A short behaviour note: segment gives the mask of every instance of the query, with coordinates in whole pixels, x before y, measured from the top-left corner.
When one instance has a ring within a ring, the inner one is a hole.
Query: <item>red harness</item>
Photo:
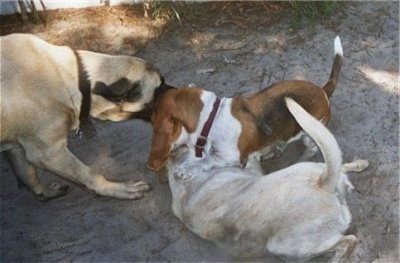
[[[207,142],[207,138],[209,134],[211,128],[217,112],[220,105],[221,100],[217,97],[213,105],[212,111],[211,111],[207,120],[204,124],[203,128],[199,137],[197,140],[195,147],[195,156],[200,158],[201,157],[205,146]]]

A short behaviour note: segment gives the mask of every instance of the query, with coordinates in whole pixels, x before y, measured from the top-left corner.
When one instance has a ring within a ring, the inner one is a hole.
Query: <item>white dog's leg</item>
[[[258,174],[263,175],[263,171],[261,165],[261,158],[262,158],[259,153],[256,152],[248,156],[247,162],[244,169],[254,174]]]
[[[347,259],[353,250],[357,243],[357,238],[353,235],[346,235],[338,242],[336,246],[332,249],[335,253],[332,259],[331,258],[331,262],[345,262],[349,261]]]
[[[344,163],[342,166],[342,170],[344,173],[351,172],[361,172],[368,168],[369,164],[368,160],[362,159],[358,159],[350,163]]]
[[[186,158],[185,162],[181,162],[175,166],[174,178],[177,180],[188,180],[192,178],[198,170],[205,171],[215,168],[222,167],[226,167],[239,166],[239,162],[236,159],[228,160],[224,158],[219,158],[218,156],[210,155],[206,156],[205,158],[201,159],[196,158],[192,153],[190,157]]]
[[[32,144],[24,145],[25,150],[28,160],[37,166],[55,173],[62,176],[67,179],[84,185],[88,188],[94,191],[99,195],[113,197],[123,199],[135,199],[142,198],[145,192],[149,191],[152,188],[146,183],[141,181],[137,182],[112,182],[108,181],[101,175],[96,173],[90,168],[84,164],[71,153],[66,146],[66,142],[56,143],[58,144],[53,143],[51,148],[49,145],[40,145],[40,147]]]
[[[61,186],[52,182],[51,187],[47,187],[42,184],[37,174],[36,168],[27,162],[25,158],[24,153],[22,148],[15,148],[6,152],[6,156],[12,167],[13,172],[17,178],[33,192],[40,201],[45,201],[65,195],[68,191],[68,186]]]
[[[173,174],[175,179],[178,180],[190,180],[194,175],[195,177],[196,171],[202,170],[200,171],[208,170],[210,166],[209,167],[210,163],[202,161],[203,160],[195,161],[191,160],[190,162],[181,164],[176,167],[174,172]]]
[[[195,168],[193,166],[190,170],[190,168],[177,167],[173,173],[173,175],[175,180],[187,180],[191,179],[195,172]]]
[[[334,252],[332,262],[341,262],[345,261],[352,251],[357,243],[357,238],[353,235],[342,236],[339,232],[335,235],[326,235],[323,231],[311,233],[307,232],[295,231],[287,233],[283,236],[278,236],[268,240],[266,247],[269,252],[286,260],[290,260],[292,261],[296,259],[309,260],[329,252]]]

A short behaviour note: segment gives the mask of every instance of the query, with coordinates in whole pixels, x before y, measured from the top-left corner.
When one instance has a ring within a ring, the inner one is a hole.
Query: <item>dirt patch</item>
[[[143,19],[142,15],[143,9],[140,4],[136,6],[123,6],[90,8],[80,9],[63,9],[48,11],[46,13],[46,22],[40,21],[33,23],[28,21],[24,23],[17,14],[13,15],[1,16],[2,21],[1,32],[2,35],[12,33],[23,32],[27,32],[35,34],[51,43],[59,45],[67,45],[75,49],[80,49],[113,54],[118,54],[133,55],[143,48],[151,41],[159,36],[166,24],[164,20],[157,20]]]
[[[331,100],[333,116],[329,126],[343,150],[344,160],[350,161],[357,157],[369,159],[371,166],[365,173],[350,175],[356,189],[348,198],[353,218],[352,231],[360,241],[350,259],[354,262],[399,262],[399,232],[399,81],[399,7],[397,2],[349,3],[332,16],[313,25],[300,21],[296,30],[285,9],[267,9],[265,5],[252,4],[240,10],[240,5],[228,10],[203,6],[204,12],[190,21],[183,21],[183,25],[167,25],[166,21],[143,19],[141,7],[110,7],[72,10],[60,10],[52,12],[46,25],[18,24],[2,16],[1,35],[13,32],[31,32],[53,43],[69,45],[75,48],[115,54],[134,54],[151,62],[160,68],[169,83],[178,86],[194,83],[223,96],[252,93],[272,83],[289,78],[307,79],[321,85],[327,80],[332,61],[333,39],[337,33],[341,36],[345,59],[338,87]],[[151,125],[140,121],[131,121],[117,124],[95,121],[98,137],[88,140],[80,140],[71,134],[69,147],[81,160],[105,174],[108,178],[117,180],[142,179],[151,183],[154,188],[145,198],[137,201],[122,201],[99,197],[72,183],[70,193],[63,198],[45,203],[37,202],[27,189],[19,189],[8,165],[1,156],[1,257],[4,262],[19,261],[231,261],[230,257],[211,243],[199,238],[186,229],[171,212],[171,198],[168,185],[159,183],[158,176],[145,168],[150,143]],[[40,177],[47,182],[57,181],[70,184],[49,173],[43,172]],[[277,258],[267,257],[266,261],[277,262]],[[287,165],[289,161],[284,159],[281,165]]]

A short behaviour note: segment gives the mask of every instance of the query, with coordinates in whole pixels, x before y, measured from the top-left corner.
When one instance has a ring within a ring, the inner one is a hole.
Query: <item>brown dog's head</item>
[[[151,148],[147,166],[150,170],[158,171],[162,169],[166,163],[170,153],[181,134],[183,127],[187,133],[193,132],[196,128],[203,105],[200,97],[201,93],[201,89],[193,88],[183,88],[166,91],[156,102],[151,119],[153,126],[153,131]]]

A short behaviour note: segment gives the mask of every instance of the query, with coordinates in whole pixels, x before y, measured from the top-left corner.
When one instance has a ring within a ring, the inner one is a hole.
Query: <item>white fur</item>
[[[340,178],[340,173],[342,162],[341,152],[336,140],[333,135],[329,132],[321,122],[315,120],[315,118],[308,114],[300,105],[290,98],[286,98],[285,100],[288,108],[291,113],[299,124],[303,129],[317,144],[321,150],[325,160],[327,164],[327,171],[321,179],[326,182],[327,187],[330,187],[331,192],[337,185]]]
[[[334,41],[334,49],[335,55],[337,54],[341,56],[343,56],[343,51],[341,41],[339,36],[336,36],[335,40]]]
[[[177,148],[183,145],[187,145],[192,153],[187,159],[187,161],[181,164],[182,169],[188,170],[193,166],[202,167],[205,171],[213,167],[219,167],[235,165],[239,164],[240,154],[238,147],[238,142],[241,131],[241,125],[239,121],[231,115],[231,107],[232,99],[228,98],[222,98],[216,115],[208,136],[207,143],[204,148],[203,157],[200,158],[195,156],[195,146],[203,128],[204,124],[207,120],[212,109],[215,99],[217,98],[215,94],[211,92],[203,90],[201,96],[201,100],[203,103],[203,108],[200,114],[199,120],[197,128],[193,133],[189,133],[183,128],[179,137],[175,143],[173,148]]]
[[[351,235],[343,236],[351,221],[351,215],[346,203],[344,188],[349,181],[344,171],[360,171],[368,166],[368,162],[359,161],[343,166],[343,171],[331,168],[341,165],[340,150],[328,130],[294,102],[289,99],[288,106],[300,124],[320,146],[325,157],[329,159],[326,164],[307,162],[299,163],[264,176],[235,167],[215,168],[205,172],[201,166],[193,166],[188,170],[182,170],[182,165],[192,153],[190,148],[179,148],[169,160],[169,180],[173,198],[172,207],[175,214],[189,229],[200,236],[213,242],[233,255],[243,257],[256,257],[265,255],[267,251],[288,260],[306,260],[330,251],[336,251],[334,260],[344,260],[356,243],[355,237]],[[190,180],[180,180],[181,173],[194,173]],[[331,177],[338,190],[330,188]]]

